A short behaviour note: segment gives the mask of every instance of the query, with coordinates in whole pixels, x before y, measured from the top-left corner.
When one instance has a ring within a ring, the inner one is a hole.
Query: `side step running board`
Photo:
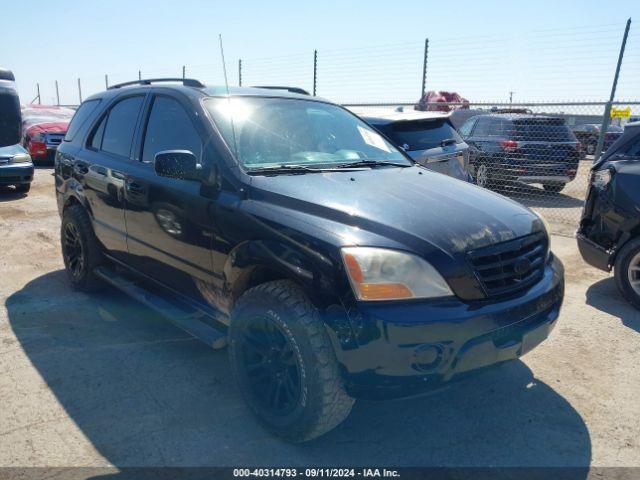
[[[170,294],[161,296],[156,294],[145,288],[135,281],[125,277],[108,267],[102,266],[95,269],[94,273],[100,278],[146,306],[159,313],[176,326],[215,349],[223,348],[226,344],[226,334],[206,323],[206,319],[215,321],[214,317],[202,310],[192,306]]]

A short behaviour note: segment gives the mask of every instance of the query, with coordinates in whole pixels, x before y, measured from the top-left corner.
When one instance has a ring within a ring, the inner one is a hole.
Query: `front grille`
[[[481,248],[468,253],[468,257],[482,286],[489,297],[506,296],[515,294],[531,286],[539,281],[543,275],[548,248],[548,241],[545,233],[538,233]]]

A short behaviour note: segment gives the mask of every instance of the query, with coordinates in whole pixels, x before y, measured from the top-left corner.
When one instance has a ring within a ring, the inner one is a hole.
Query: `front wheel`
[[[338,425],[348,416],[354,401],[345,391],[335,355],[319,313],[299,288],[292,282],[283,280],[264,283],[247,291],[238,301],[233,311],[229,331],[229,352],[231,365],[244,399],[262,425],[274,434],[292,442],[304,442],[324,434]]]
[[[28,193],[30,190],[31,184],[21,184],[15,186],[15,191],[21,193]]]
[[[615,280],[618,288],[627,301],[640,310],[640,238],[635,238],[626,243],[617,255],[614,267]]]

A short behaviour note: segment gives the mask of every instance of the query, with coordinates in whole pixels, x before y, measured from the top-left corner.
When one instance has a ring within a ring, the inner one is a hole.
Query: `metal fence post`
[[[185,79],[186,77],[186,66],[183,65],[182,68],[182,78]]]
[[[316,96],[317,90],[317,58],[318,60],[317,50],[314,50],[314,54],[313,75],[313,96]]]
[[[58,82],[56,79],[55,81],[56,99],[58,107],[60,104],[59,89]]]
[[[108,89],[109,87],[108,74],[105,74],[105,89]]]
[[[241,88],[242,84],[242,61],[240,58],[238,61],[238,79],[239,85]]]
[[[39,83],[36,84],[37,88],[37,94],[38,104],[41,104],[41,100],[40,89]]]
[[[428,48],[429,42],[428,38],[425,39],[424,52],[423,60],[422,83],[422,87],[420,99],[421,101],[424,96],[426,92],[426,82],[427,70],[428,52]]]
[[[141,70],[138,71],[138,77],[140,81],[142,78],[141,74]]]
[[[77,80],[78,87],[79,103],[82,103],[82,98],[81,81],[79,77]]]
[[[620,50],[617,64],[609,100],[606,105],[603,119],[594,157],[594,163],[600,158],[604,144],[604,136],[609,125],[612,105],[614,100],[622,61],[631,24],[631,17],[627,21]]]

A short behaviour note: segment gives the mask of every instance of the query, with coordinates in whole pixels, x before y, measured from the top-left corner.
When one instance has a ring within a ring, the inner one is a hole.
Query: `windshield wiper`
[[[296,173],[302,174],[312,172],[319,172],[327,170],[323,169],[309,167],[304,165],[286,164],[280,164],[282,165],[277,165],[266,167],[247,169],[248,173],[261,174],[289,173],[295,174]]]
[[[391,162],[376,160],[361,160],[359,161],[337,164],[332,167],[335,168],[355,168],[368,167],[385,166],[406,167],[410,167],[412,164],[403,164]]]

